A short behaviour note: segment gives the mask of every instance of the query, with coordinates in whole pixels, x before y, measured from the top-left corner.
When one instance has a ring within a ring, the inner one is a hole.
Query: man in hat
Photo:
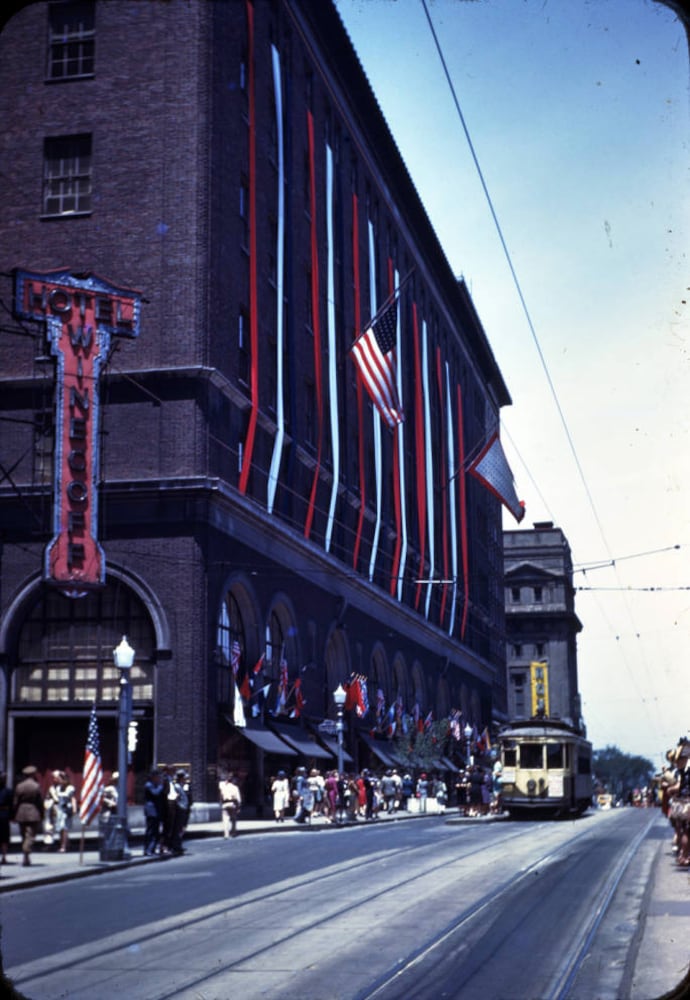
[[[39,783],[36,779],[37,769],[32,765],[27,765],[22,771],[22,779],[15,787],[13,802],[13,818],[19,824],[22,840],[23,865],[27,866],[31,864],[30,856],[34,840],[41,825],[44,813],[44,802]]]

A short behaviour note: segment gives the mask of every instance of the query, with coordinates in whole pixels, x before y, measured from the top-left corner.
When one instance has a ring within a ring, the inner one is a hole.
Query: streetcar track
[[[122,932],[122,941],[112,941],[108,957],[117,963],[117,952],[125,952],[134,945],[151,944],[183,929],[201,926],[204,922],[290,894],[297,890],[311,892],[320,889],[330,880],[349,872],[401,861],[404,857],[428,851],[428,844],[380,852],[363,859],[348,861],[298,882],[292,877],[286,885],[268,888],[247,898],[229,900],[188,918],[166,917],[165,925],[143,938],[130,931]],[[401,960],[358,995],[356,1000],[370,1000],[441,944],[460,927],[477,917],[492,903],[513,889],[535,871],[554,862],[568,852],[574,843],[590,835],[589,829],[583,829],[564,844],[545,853],[466,909],[431,939],[421,944],[411,956]],[[389,894],[402,885],[398,882],[384,886],[299,926],[291,926],[288,932],[253,950],[213,968],[212,972],[178,983],[173,990],[155,994],[155,1000],[171,1000],[182,992],[200,987],[265,956],[286,943],[294,947],[301,936],[308,935]],[[500,836],[489,845],[483,842],[471,849],[458,854],[450,862],[446,857],[405,878],[405,885],[422,880],[439,871],[448,871],[450,865],[461,864],[479,854],[487,857],[489,852],[502,851],[506,843],[521,838],[523,831],[519,828]],[[18,987],[57,973],[69,971],[97,957],[90,946],[79,946],[80,954],[58,964],[43,959],[39,970],[34,963],[9,972]],[[555,828],[550,822],[532,826],[532,832]],[[108,970],[103,968],[103,979],[108,978]]]
[[[621,882],[657,817],[654,813],[622,855],[600,892],[591,919],[580,935],[578,940],[563,963],[554,983],[543,1000],[566,1000],[592,945],[595,936]]]
[[[381,976],[365,990],[356,995],[355,1000],[373,1000],[425,959],[463,927],[478,917],[494,903],[512,891],[530,873],[567,856],[575,843],[590,833],[586,830],[555,850],[545,855],[460,914],[432,938]],[[598,895],[593,917],[562,964],[549,991],[542,1000],[566,1000],[591,946],[593,940],[620,883],[656,818],[652,816],[648,823],[635,838]]]
[[[322,888],[324,883],[347,872],[352,872],[380,865],[385,859],[386,863],[399,861],[407,855],[428,851],[428,844],[376,852],[377,853],[360,860],[349,859],[326,871],[305,879],[290,878],[287,885],[279,887],[267,887],[265,891],[250,895],[249,898],[231,899],[202,908],[202,912],[188,918],[182,918],[178,915],[165,919],[162,927],[144,937],[136,934],[136,928],[111,937],[110,957],[134,945],[149,944],[181,929],[198,926],[211,919],[290,894],[298,888],[307,891]],[[285,942],[334,920],[359,907],[364,906],[391,891],[395,886],[388,885],[383,889],[363,897],[326,917],[299,928],[293,928],[285,938],[276,938],[268,945],[215,969],[210,976],[205,976],[187,984],[184,988],[190,988],[259,956]],[[15,985],[19,986],[56,973],[68,971],[93,957],[91,944],[77,947],[78,955],[69,960],[56,963],[47,958],[10,970]],[[506,843],[521,836],[521,831],[512,831],[495,839],[490,848],[483,842],[472,849],[459,854],[453,860],[453,864],[464,862],[478,854],[484,854],[489,850],[502,848]],[[447,869],[449,863],[446,859],[428,866],[405,881],[424,879],[438,870]],[[165,1000],[178,994],[177,988],[174,993],[162,994],[156,1000]]]

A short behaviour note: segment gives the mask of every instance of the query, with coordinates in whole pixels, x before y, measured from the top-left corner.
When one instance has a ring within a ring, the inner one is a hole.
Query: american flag
[[[239,642],[235,639],[231,645],[231,664],[233,675],[237,678],[240,663],[241,649]]]
[[[93,817],[100,809],[102,792],[104,786],[96,708],[94,702],[91,712],[88,729],[80,800],[79,817],[82,824],[89,825]]]
[[[403,420],[402,408],[398,400],[396,385],[396,355],[397,297],[381,313],[355,342],[351,349],[351,353],[362,377],[367,390],[374,404],[389,427],[393,428]]]

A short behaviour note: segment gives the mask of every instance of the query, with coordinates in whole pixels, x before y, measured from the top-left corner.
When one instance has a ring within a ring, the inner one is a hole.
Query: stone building
[[[577,636],[583,627],[575,611],[572,561],[570,548],[563,532],[551,522],[538,522],[529,530],[505,530],[504,535],[508,696],[508,712],[511,719],[529,718],[533,713],[530,667],[532,663],[546,663],[548,678],[548,714],[583,728],[577,669]]]

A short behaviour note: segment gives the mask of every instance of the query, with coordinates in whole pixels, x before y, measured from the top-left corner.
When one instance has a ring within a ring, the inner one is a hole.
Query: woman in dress
[[[285,811],[288,809],[290,800],[290,792],[289,783],[285,771],[280,770],[272,783],[271,788],[273,799],[273,809],[276,822],[284,822]]]

